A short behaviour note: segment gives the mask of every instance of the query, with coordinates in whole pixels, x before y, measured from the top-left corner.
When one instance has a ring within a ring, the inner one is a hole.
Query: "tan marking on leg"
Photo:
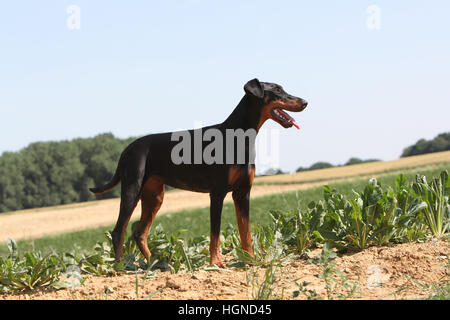
[[[164,196],[164,185],[156,179],[150,178],[145,184],[142,190],[141,199],[142,211],[140,221],[134,235],[135,240],[140,250],[148,262],[150,257],[150,251],[148,247],[148,233],[151,226],[156,216],[156,215],[162,204]]]
[[[218,266],[221,268],[225,268],[225,267],[221,259],[220,250],[220,237],[212,234],[210,236],[210,250],[209,248],[210,254],[210,264],[213,265],[213,264]]]
[[[228,175],[228,185],[232,186],[233,185],[237,182],[237,180],[241,177],[244,172],[241,168],[233,166],[231,167],[230,167]]]

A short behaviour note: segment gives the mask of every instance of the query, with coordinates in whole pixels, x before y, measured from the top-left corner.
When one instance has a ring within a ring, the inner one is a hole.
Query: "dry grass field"
[[[255,180],[255,184],[265,184],[286,183],[293,184],[325,180],[334,180],[381,173],[386,172],[393,172],[410,168],[424,167],[429,165],[433,165],[450,163],[450,151],[408,157],[386,162],[382,161],[359,164],[348,166],[336,167],[317,170],[307,171],[291,174],[287,174],[259,177]]]
[[[44,236],[110,225],[115,223],[118,216],[120,199],[111,199],[59,206],[27,210],[16,211],[0,215],[0,242],[5,242],[8,237],[18,240],[22,239],[37,238]],[[174,190],[166,193],[163,204],[158,214],[163,214],[188,209],[201,208],[209,206],[209,194],[205,193],[197,193],[180,190]],[[294,185],[255,186],[252,190],[252,197],[262,196],[275,193],[279,193],[312,186],[315,184],[301,185]],[[139,202],[133,214],[132,219],[138,218],[142,212]],[[225,201],[232,201],[231,194],[228,194]]]
[[[0,214],[0,241],[4,242],[9,237],[16,239],[38,238],[44,236],[114,224],[118,216],[119,204],[119,199],[110,199],[67,205],[18,211]],[[252,198],[295,190],[305,189],[334,181],[356,177],[367,176],[409,168],[415,168],[448,163],[450,167],[450,151],[411,157],[392,161],[368,163],[349,166],[302,172],[293,174],[259,177],[255,178],[255,185],[252,190]],[[209,206],[209,195],[179,190],[175,190],[166,193],[165,198],[160,214],[179,211],[185,209],[201,208]],[[138,204],[132,218],[140,217],[140,205]],[[232,201],[229,194],[225,201]]]

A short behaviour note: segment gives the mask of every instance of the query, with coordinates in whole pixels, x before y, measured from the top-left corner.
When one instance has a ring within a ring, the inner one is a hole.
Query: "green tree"
[[[322,169],[334,167],[333,166],[331,163],[325,162],[318,162],[314,164],[308,169],[313,170]]]
[[[404,157],[436,152],[437,152],[450,150],[450,132],[446,133],[442,133],[436,136],[434,139],[430,140],[422,139],[418,140],[415,144],[407,147],[403,151],[401,157]]]
[[[98,198],[108,198],[120,196],[120,188],[116,188],[113,192],[98,196],[93,195],[87,188],[103,184],[110,180],[114,173],[121,153],[126,146],[134,140],[134,138],[124,139],[115,138],[111,133],[105,133],[92,138],[82,139],[75,139],[71,141],[47,142],[35,142],[16,153],[6,152],[0,156],[0,212],[22,209],[56,205],[92,200]]]

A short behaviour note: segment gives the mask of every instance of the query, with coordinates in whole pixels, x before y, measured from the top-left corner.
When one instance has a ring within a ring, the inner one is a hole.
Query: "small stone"
[[[180,285],[179,285],[173,281],[168,279],[166,281],[166,287],[173,289],[179,289],[181,288]]]

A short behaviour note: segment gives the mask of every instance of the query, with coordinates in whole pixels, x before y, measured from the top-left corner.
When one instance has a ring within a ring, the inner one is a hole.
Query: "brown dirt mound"
[[[220,299],[253,299],[255,291],[258,287],[257,283],[261,283],[265,272],[264,268],[251,268],[247,271],[239,270],[230,267],[223,271],[208,271],[202,270],[191,273],[171,274],[167,272],[157,273],[154,277],[145,279],[143,274],[131,274],[109,277],[88,276],[83,286],[77,289],[52,290],[48,289],[35,291],[0,295],[0,299],[150,299],[166,300],[191,299],[197,300]],[[450,244],[446,241],[404,244],[389,247],[372,247],[359,253],[340,255],[334,260],[337,268],[352,282],[358,284],[358,288],[353,298],[372,299],[411,299],[427,297],[431,291],[421,286],[441,285],[450,281],[448,256],[450,252]],[[281,269],[275,269],[278,280],[275,286],[272,298],[293,299],[293,294],[298,288],[294,281],[298,283],[308,282],[306,289],[314,291],[323,298],[327,298],[324,281],[316,276],[322,269],[304,259],[287,262]],[[248,281],[252,269],[260,277],[256,282]],[[227,254],[223,259],[229,262],[233,257]],[[318,249],[311,253],[313,257],[321,252]],[[301,294],[294,299],[304,299],[305,295]]]

